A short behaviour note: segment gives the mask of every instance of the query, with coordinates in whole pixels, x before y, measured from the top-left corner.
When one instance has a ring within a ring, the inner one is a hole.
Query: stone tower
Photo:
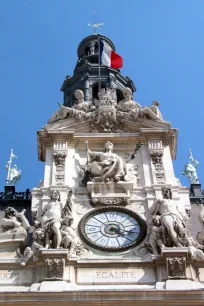
[[[82,40],[79,45],[77,50],[78,60],[72,77],[68,75],[62,85],[61,90],[64,94],[64,105],[68,106],[72,106],[74,102],[73,92],[77,89],[81,89],[84,93],[84,100],[87,102],[91,101],[97,97],[98,91],[98,63],[99,59],[98,54],[98,37],[103,40],[115,51],[115,47],[112,41],[106,37],[101,35],[90,35]],[[101,82],[102,88],[116,89],[117,99],[118,101],[122,100],[123,96],[123,91],[125,87],[129,87],[133,92],[136,90],[133,81],[129,77],[125,77],[121,74],[119,69],[113,69],[105,66],[101,66]]]
[[[188,188],[182,186],[174,174],[173,161],[176,157],[177,139],[177,130],[171,127],[171,123],[165,120],[159,110],[159,101],[153,101],[151,105],[143,107],[137,102],[133,100],[132,93],[136,89],[129,77],[123,77],[119,70],[101,66],[101,79],[102,89],[98,89],[98,39],[95,34],[83,39],[78,48],[78,60],[72,77],[67,77],[60,90],[64,93],[64,102],[41,130],[37,131],[39,160],[45,163],[43,182],[31,191],[31,209],[33,221],[31,226],[23,213],[9,208],[1,219],[0,248],[0,262],[2,269],[0,276],[0,284],[7,285],[8,289],[4,289],[4,296],[11,301],[27,302],[31,305],[51,304],[74,305],[110,305],[114,302],[120,305],[147,305],[151,299],[151,305],[158,305],[158,301],[172,305],[171,299],[182,301],[183,305],[191,305],[202,298],[203,267],[204,258],[202,237],[197,241],[192,238],[189,232],[189,217],[190,205]],[[100,34],[101,39],[113,49],[116,49],[111,40]],[[21,295],[12,295],[12,286],[21,286]],[[188,290],[188,300],[184,297],[183,290]],[[173,297],[165,290],[175,290]]]

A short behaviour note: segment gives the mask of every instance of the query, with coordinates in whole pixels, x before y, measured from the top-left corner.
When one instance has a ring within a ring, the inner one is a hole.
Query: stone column
[[[84,98],[85,102],[89,102],[89,86],[90,88],[89,76],[90,75],[86,74],[84,80],[85,78],[84,87]]]
[[[115,83],[116,77],[114,75],[110,75],[109,79],[110,81],[110,89],[115,89],[116,87]]]

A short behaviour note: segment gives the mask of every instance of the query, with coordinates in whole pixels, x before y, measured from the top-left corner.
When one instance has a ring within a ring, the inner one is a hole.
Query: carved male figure
[[[161,216],[161,223],[162,225],[166,230],[172,241],[174,246],[180,247],[182,246],[178,239],[179,235],[185,227],[185,218],[187,218],[187,216],[183,217],[177,207],[176,203],[170,199],[163,199],[161,200],[157,200],[151,209],[152,216],[153,215],[157,215],[157,214]]]
[[[51,196],[51,202],[46,205],[43,209],[42,214],[42,221],[44,224],[43,228],[45,228],[46,236],[46,246],[44,247],[48,248],[50,244],[50,239],[52,242],[52,247],[55,248],[60,248],[62,238],[61,235],[60,229],[62,224],[62,220],[61,216],[63,207],[62,203],[60,201],[60,194],[58,190],[53,190]]]
[[[141,116],[146,116],[152,119],[154,119],[159,120],[157,119],[163,120],[161,113],[158,108],[159,104],[160,105],[159,101],[153,101],[152,105],[151,106],[143,107],[140,112]]]

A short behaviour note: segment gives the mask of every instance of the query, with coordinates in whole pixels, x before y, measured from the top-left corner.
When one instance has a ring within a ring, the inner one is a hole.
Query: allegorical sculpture
[[[7,185],[14,185],[20,180],[21,174],[21,170],[18,170],[16,165],[11,166],[13,165],[12,164],[13,158],[17,158],[17,156],[13,154],[13,150],[12,148],[10,156],[10,160],[7,162],[6,166],[5,166],[8,172],[7,175],[7,179],[6,181]]]
[[[199,164],[199,162],[193,158],[192,152],[190,148],[189,151],[189,159],[185,166],[183,171],[182,174],[183,175],[188,177],[190,183],[193,184],[199,184],[198,175],[197,177],[197,172],[196,170]]]
[[[62,240],[61,233],[60,229],[62,225],[62,218],[61,218],[63,207],[62,203],[60,201],[60,194],[58,190],[53,190],[51,196],[51,202],[44,206],[42,212],[42,217],[41,222],[42,226],[45,230],[46,236],[46,248],[60,248],[61,242]]]
[[[86,142],[87,162],[87,171],[89,172],[91,181],[98,182],[109,182],[128,181],[129,179],[128,172],[126,164],[121,157],[120,157],[115,153],[113,153],[113,149],[114,147],[112,143],[108,141],[108,142],[105,143],[105,152],[98,152],[90,151],[88,147],[88,142]]]
[[[156,101],[153,101],[152,105],[143,107],[137,102],[133,101],[131,88],[126,87],[123,94],[124,98],[118,103],[115,89],[107,89],[103,88],[98,92],[98,96],[99,100],[94,99],[94,101],[90,102],[84,102],[84,96],[83,91],[79,89],[75,90],[74,95],[75,101],[72,107],[67,107],[60,104],[60,109],[55,112],[53,116],[49,119],[48,124],[49,124],[65,119],[69,118],[73,118],[76,120],[90,120],[95,128],[93,131],[106,132],[115,132],[120,130],[120,125],[123,124],[124,120],[135,121],[139,118],[163,121],[162,116],[158,108],[160,102]]]
[[[142,109],[141,105],[139,103],[132,100],[132,92],[130,88],[126,87],[124,90],[123,95],[124,95],[124,99],[119,102],[117,106],[117,110],[120,112],[124,113],[128,113],[128,115],[124,115],[126,116],[123,118],[127,117],[127,119],[131,119],[136,120],[140,114],[140,110]],[[124,116],[120,113],[119,115],[123,117]]]
[[[12,207],[7,207],[5,210],[5,216],[1,218],[0,219],[0,243],[2,239],[4,241],[8,239],[13,239],[22,240],[18,248],[17,249],[17,253],[22,260],[20,265],[25,265],[30,258],[32,257],[33,253],[31,249],[28,245],[28,236],[30,228],[30,224],[25,215],[25,209],[22,210],[22,212],[19,212]]]
[[[159,215],[161,219],[162,237],[162,241],[165,246],[170,247],[182,247],[182,245],[179,240],[180,233],[186,228],[186,224],[188,220],[188,216],[184,213],[179,211],[178,207],[175,201],[172,200],[172,194],[170,189],[165,187],[163,189],[163,199],[159,200],[157,200],[151,208],[150,214],[151,213],[153,217],[152,217],[154,220],[155,216]]]
[[[35,220],[34,225],[33,237],[32,250],[35,258],[37,257],[40,249],[45,248],[49,249],[52,248],[57,249],[61,248],[68,249],[70,256],[77,256],[82,254],[85,250],[77,235],[75,228],[73,227],[72,202],[72,190],[69,191],[65,205],[61,203],[59,190],[53,190],[51,194],[51,200],[48,204],[43,207],[41,218],[39,220]]]
[[[60,107],[60,109],[56,111],[53,115],[48,121],[48,123],[51,123],[68,118],[74,117],[75,119],[79,120],[82,118],[83,118],[87,119],[91,117],[91,114],[95,108],[91,103],[88,103],[84,101],[84,95],[82,90],[78,89],[74,92],[75,102],[72,107],[67,107],[58,103]]]

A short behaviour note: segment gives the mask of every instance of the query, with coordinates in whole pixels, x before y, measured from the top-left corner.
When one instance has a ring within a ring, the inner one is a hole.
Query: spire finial
[[[97,33],[97,29],[104,25],[104,23],[96,23],[95,12],[94,10],[94,23],[92,25],[88,23],[87,23],[89,27],[91,27],[93,30],[93,34],[97,35],[98,34],[100,33]]]
[[[21,170],[18,170],[16,165],[15,164],[12,168],[12,162],[13,158],[17,158],[17,156],[13,154],[13,149],[11,149],[10,159],[6,164],[6,166],[5,166],[8,172],[7,175],[7,179],[6,181],[7,185],[14,185],[20,180]]]

